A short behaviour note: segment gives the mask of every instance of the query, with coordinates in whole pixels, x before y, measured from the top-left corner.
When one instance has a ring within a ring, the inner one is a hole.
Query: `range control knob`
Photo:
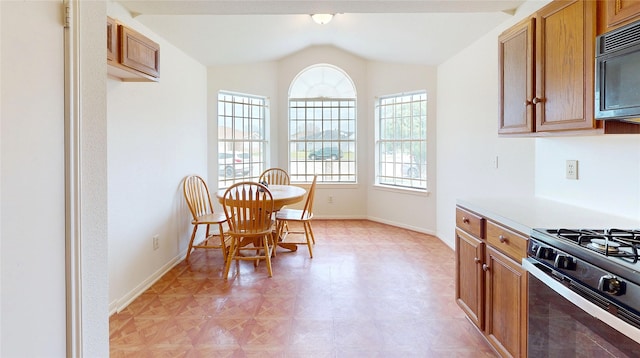
[[[533,254],[534,255],[536,254],[538,249],[541,246],[536,243],[531,242],[529,248],[529,253]]]
[[[554,252],[553,248],[540,246],[537,250],[536,255],[536,257],[542,259],[553,260],[555,256],[555,252]]]
[[[599,279],[598,288],[601,291],[608,293],[612,295],[619,296],[624,294],[626,289],[626,283],[613,276],[609,275],[605,275]]]
[[[575,270],[576,268],[576,260],[573,258],[569,256],[562,254],[558,254],[555,259],[554,264],[555,267],[570,270]]]

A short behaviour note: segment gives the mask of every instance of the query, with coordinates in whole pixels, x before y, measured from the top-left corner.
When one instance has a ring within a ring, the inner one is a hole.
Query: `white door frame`
[[[79,10],[79,1],[71,0],[64,0],[65,18],[64,24],[65,30],[65,48],[64,52],[65,62],[65,161],[65,210],[66,280],[66,335],[67,357],[81,357],[83,352],[82,321],[82,262],[80,232],[80,201],[81,197],[80,184],[80,98],[80,65]]]

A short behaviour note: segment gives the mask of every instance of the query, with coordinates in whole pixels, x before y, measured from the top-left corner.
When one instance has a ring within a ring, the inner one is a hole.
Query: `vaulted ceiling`
[[[394,63],[438,65],[508,18],[524,0],[381,0],[377,1],[359,0],[338,1],[284,0],[279,1],[257,0],[197,0],[193,1],[153,0],[124,0],[119,2],[141,23],[204,65],[242,64],[278,60],[312,45],[331,45],[369,60]],[[330,23],[322,25],[313,22],[309,14],[328,13],[336,14]]]

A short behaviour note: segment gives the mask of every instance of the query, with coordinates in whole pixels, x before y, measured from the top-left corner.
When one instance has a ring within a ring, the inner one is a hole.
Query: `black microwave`
[[[640,20],[625,26],[598,36],[596,40],[595,93],[595,110],[594,114],[596,119],[604,120],[611,119],[640,123]]]

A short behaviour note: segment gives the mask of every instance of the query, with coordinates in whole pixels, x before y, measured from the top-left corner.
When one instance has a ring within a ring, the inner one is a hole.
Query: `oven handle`
[[[640,344],[640,330],[609,313],[603,309],[584,298],[553,278],[548,274],[539,268],[536,260],[532,258],[524,258],[522,261],[522,267],[532,275],[549,287],[554,291],[571,302],[584,311],[607,324]]]

